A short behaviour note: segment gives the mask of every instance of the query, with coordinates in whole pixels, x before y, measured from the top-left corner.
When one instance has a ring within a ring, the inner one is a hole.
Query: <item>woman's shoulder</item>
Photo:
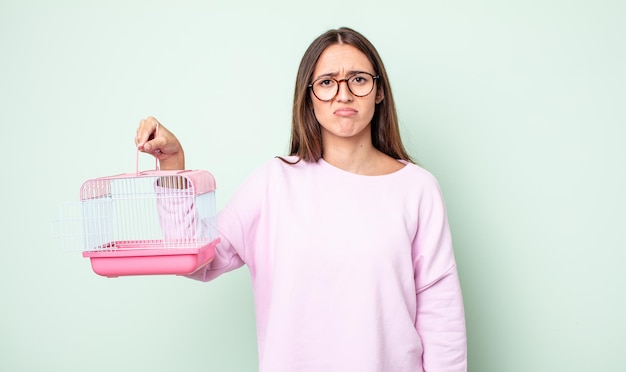
[[[430,171],[418,164],[411,162],[405,162],[405,166],[400,173],[401,177],[403,177],[403,182],[414,185],[419,185],[423,188],[432,188],[439,189],[439,183],[435,175]]]
[[[404,161],[405,165],[406,163],[405,169],[407,172],[407,176],[426,178],[431,179],[435,179],[435,176],[428,170],[422,166],[418,164],[412,162]]]
[[[282,171],[296,168],[300,168],[306,165],[305,161],[296,156],[274,156],[276,157],[266,160],[259,168],[259,170],[267,172]]]
[[[252,172],[251,177],[256,178],[274,178],[282,174],[286,175],[296,169],[300,169],[307,166],[307,163],[295,156],[277,156],[263,162]]]

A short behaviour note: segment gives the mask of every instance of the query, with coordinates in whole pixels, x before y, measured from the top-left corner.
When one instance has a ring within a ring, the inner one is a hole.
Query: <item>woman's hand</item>
[[[182,146],[174,134],[157,121],[155,117],[148,117],[145,119],[141,120],[136,134],[135,143],[138,150],[155,156],[159,161],[161,170],[181,170],[185,168],[184,152]]]

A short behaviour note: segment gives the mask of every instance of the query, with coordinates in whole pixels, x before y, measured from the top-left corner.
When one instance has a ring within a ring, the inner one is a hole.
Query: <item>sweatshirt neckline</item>
[[[322,158],[317,161],[323,168],[329,169],[336,173],[341,174],[348,177],[360,178],[365,179],[380,179],[388,177],[393,177],[400,174],[404,173],[410,165],[409,161],[401,160],[396,160],[405,165],[403,167],[393,172],[379,175],[364,175],[351,172],[344,170],[329,163]]]

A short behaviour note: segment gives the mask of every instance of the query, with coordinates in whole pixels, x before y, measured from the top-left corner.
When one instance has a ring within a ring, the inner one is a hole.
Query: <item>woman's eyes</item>
[[[363,75],[355,75],[345,79],[349,84],[354,85],[362,85],[367,84],[369,80],[367,76]],[[334,87],[337,83],[337,81],[333,79],[322,79],[317,81],[316,85],[326,88],[329,87]],[[342,81],[344,80],[339,80]]]
[[[357,75],[350,78],[350,82],[356,84],[362,84],[366,83],[368,79],[364,76],[361,75]]]

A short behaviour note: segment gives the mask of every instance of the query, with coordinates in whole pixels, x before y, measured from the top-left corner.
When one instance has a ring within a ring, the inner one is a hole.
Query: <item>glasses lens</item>
[[[337,88],[338,83],[334,79],[328,78],[324,78],[315,81],[312,88],[314,93],[318,99],[325,101],[330,100],[336,95],[338,89]]]
[[[360,97],[368,95],[373,89],[374,83],[373,77],[367,74],[361,73],[350,77],[348,80],[348,85],[351,92],[356,96]]]

